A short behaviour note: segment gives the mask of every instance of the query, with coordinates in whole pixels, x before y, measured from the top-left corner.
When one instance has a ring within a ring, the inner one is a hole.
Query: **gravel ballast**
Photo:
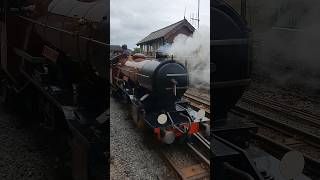
[[[41,150],[35,146],[34,139],[34,133],[31,129],[27,128],[17,128],[14,122],[22,119],[14,115],[5,113],[0,106],[0,173],[0,180],[7,180],[19,179],[28,180],[41,180],[52,179],[52,171],[53,167],[49,163],[49,158],[46,150]]]
[[[146,179],[150,180],[157,179],[174,179],[176,178],[172,170],[168,168],[167,164],[162,160],[160,155],[157,151],[155,147],[147,143],[145,136],[149,134],[147,134],[136,127],[133,121],[130,116],[128,109],[126,108],[128,105],[121,103],[117,99],[111,98],[110,101],[111,105],[110,118],[110,152],[111,156],[110,161],[110,176],[112,180],[133,179],[133,180],[137,179]]]

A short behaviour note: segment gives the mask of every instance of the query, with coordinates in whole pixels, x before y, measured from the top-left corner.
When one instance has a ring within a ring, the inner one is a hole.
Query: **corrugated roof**
[[[147,36],[137,43],[137,45],[150,41],[163,37],[171,31],[173,30],[180,25],[185,23],[188,26],[194,31],[195,30],[193,26],[185,19],[182,20],[170,25],[158,30],[151,33]]]

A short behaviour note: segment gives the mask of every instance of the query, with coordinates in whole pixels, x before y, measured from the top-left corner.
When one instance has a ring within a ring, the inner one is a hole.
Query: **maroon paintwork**
[[[1,64],[2,68],[15,83],[20,84],[19,81],[23,81],[19,74],[19,67],[22,62],[21,57],[16,55],[14,48],[20,49],[35,57],[43,57],[43,53],[45,46],[49,47],[63,55],[76,61],[89,61],[92,66],[102,76],[106,78],[107,74],[107,34],[109,30],[107,28],[107,15],[108,7],[107,0],[92,0],[88,1],[70,0],[30,0],[20,9],[28,9],[13,13],[14,12],[7,13],[7,17],[5,21],[1,13],[1,30],[2,34],[1,39]]]

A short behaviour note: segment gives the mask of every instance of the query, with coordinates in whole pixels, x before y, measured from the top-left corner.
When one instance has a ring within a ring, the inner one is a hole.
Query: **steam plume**
[[[320,37],[319,33],[320,29],[320,24],[318,20],[320,16],[320,2],[313,0],[304,1],[302,0],[272,0],[268,1],[256,0],[250,0],[251,17],[250,20],[254,29],[255,39],[259,41],[257,45],[256,58],[256,68],[266,73],[280,85],[285,85],[294,83],[298,83],[307,87],[319,87],[320,72],[319,74],[320,64],[319,62],[320,54],[319,46],[320,42]]]
[[[183,64],[187,63],[188,68],[190,76],[190,84],[197,88],[206,89],[210,89],[210,31],[209,27],[203,27],[195,31],[192,36],[188,36],[181,34],[175,37],[173,44],[169,50],[169,54],[173,55],[176,60]]]

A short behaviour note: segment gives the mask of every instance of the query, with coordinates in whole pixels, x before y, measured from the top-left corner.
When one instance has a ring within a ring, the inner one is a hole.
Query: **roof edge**
[[[184,18],[184,19],[181,20],[175,23],[169,25],[158,30],[154,31],[150,33],[141,40],[135,45],[139,46],[138,45],[153,41],[164,37],[164,36],[149,40],[145,41],[143,41],[144,39],[152,34],[160,31],[171,26],[175,25],[184,21],[186,21],[184,22],[188,24],[186,25],[190,28],[191,28],[192,31],[195,31],[195,29],[189,22],[189,21]]]

